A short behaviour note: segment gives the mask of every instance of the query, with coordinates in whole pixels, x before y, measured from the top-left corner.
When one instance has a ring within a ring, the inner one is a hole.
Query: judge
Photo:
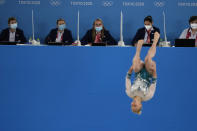
[[[93,25],[92,29],[88,30],[84,37],[83,37],[81,41],[82,43],[82,45],[90,45],[91,47],[92,43],[106,43],[108,45],[117,45],[117,44],[116,40],[112,37],[109,31],[105,29],[104,24],[103,26],[103,21],[100,19],[96,19],[93,24]]]

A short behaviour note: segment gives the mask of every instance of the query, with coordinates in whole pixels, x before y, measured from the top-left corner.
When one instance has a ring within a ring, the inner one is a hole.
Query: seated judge
[[[62,43],[64,45],[71,45],[73,42],[72,34],[70,30],[66,29],[66,24],[65,20],[60,18],[61,19],[58,19],[56,23],[57,25],[58,26],[54,29],[52,29],[45,39],[45,43],[47,44],[51,44],[48,42],[53,42]]]
[[[22,30],[18,28],[18,24],[16,18],[12,17],[11,16],[8,20],[8,25],[9,27],[3,30],[0,35],[0,41],[9,42],[15,42],[22,43],[26,43],[27,41],[24,35],[23,30]]]
[[[108,45],[117,45],[117,43],[115,39],[113,38],[108,30],[106,30],[103,24],[103,21],[100,19],[96,19],[93,24],[93,25],[92,29],[88,30],[84,37],[83,37],[81,41],[82,45],[90,45],[91,47],[92,43],[104,43]]]
[[[144,27],[139,29],[138,30],[134,38],[133,37],[132,45],[135,46],[137,45],[135,44],[137,44],[139,40],[144,40],[145,45],[151,46],[153,42],[154,38],[154,35],[157,31],[160,35],[160,29],[154,26],[153,25],[153,20],[151,16],[147,16],[146,18],[145,16],[144,23]]]
[[[181,39],[195,39],[196,40],[195,44],[196,42],[196,48],[197,46],[197,16],[191,16],[189,20],[189,23],[190,27],[184,30],[181,35],[180,38]]]

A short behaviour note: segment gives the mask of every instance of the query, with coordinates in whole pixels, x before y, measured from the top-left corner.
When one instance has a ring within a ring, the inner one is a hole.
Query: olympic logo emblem
[[[50,0],[50,3],[51,5],[56,7],[61,5],[61,1],[59,0]]]
[[[5,0],[0,0],[0,5],[4,4],[5,2]]]
[[[113,1],[103,1],[102,4],[104,7],[109,7],[113,6],[114,2],[113,4]]]
[[[155,1],[154,4],[154,6],[159,7],[164,7],[165,6],[165,2],[159,1]]]

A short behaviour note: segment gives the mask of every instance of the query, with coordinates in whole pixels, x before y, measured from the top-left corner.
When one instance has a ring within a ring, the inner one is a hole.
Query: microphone
[[[125,46],[123,39],[123,14],[121,10],[120,17],[120,41],[118,42],[118,46]]]
[[[76,44],[79,46],[81,46],[80,37],[79,37],[80,23],[80,13],[78,9],[77,22],[77,40],[73,43]]]
[[[164,23],[164,35],[165,39],[164,37],[166,43],[167,41],[166,28],[166,21],[165,12],[163,10]]]
[[[170,41],[167,40],[167,36],[166,33],[167,35],[166,30],[166,19],[165,12],[163,11],[164,25],[164,42],[162,42],[162,46],[166,47],[170,47]]]
[[[34,29],[34,11],[32,9],[32,30],[33,40],[35,40]]]
[[[32,30],[33,40],[30,42],[34,45],[40,45],[40,42],[35,40],[34,27],[34,11],[32,9]]]

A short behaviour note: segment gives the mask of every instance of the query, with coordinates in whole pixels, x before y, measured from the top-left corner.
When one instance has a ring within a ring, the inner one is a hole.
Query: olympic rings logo
[[[113,1],[103,1],[102,4],[104,7],[109,7],[113,6],[114,2],[113,4]]]
[[[53,6],[57,6],[56,7],[61,5],[61,1],[59,0],[50,0],[50,4]]]
[[[156,7],[164,7],[165,6],[165,2],[157,1],[155,1],[154,4]]]

